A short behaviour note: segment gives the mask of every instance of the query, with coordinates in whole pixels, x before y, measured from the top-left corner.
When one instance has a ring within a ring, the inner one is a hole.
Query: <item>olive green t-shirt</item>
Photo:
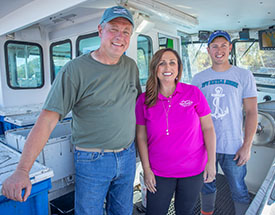
[[[135,106],[137,94],[140,89],[137,64],[133,60],[125,55],[122,56],[117,64],[111,65],[103,64],[93,59],[90,54],[85,54],[67,63],[58,74],[54,82],[42,109],[58,112],[62,120],[72,109],[72,143],[84,148],[118,149],[129,146],[135,138]]]

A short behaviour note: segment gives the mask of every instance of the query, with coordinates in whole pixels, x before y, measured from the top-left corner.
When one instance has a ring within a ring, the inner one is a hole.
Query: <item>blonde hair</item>
[[[153,57],[150,63],[149,70],[149,76],[148,80],[146,84],[146,91],[145,95],[146,95],[145,103],[147,107],[151,107],[155,105],[157,101],[158,97],[159,89],[160,85],[159,80],[157,76],[157,73],[159,65],[160,60],[164,53],[169,51],[173,53],[176,56],[178,65],[178,75],[176,79],[175,80],[175,84],[177,84],[181,78],[182,74],[182,69],[183,67],[181,59],[178,53],[174,50],[170,48],[164,48],[166,49],[161,49],[156,52]]]

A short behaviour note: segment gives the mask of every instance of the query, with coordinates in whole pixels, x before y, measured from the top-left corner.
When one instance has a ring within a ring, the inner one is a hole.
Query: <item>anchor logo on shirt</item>
[[[211,112],[211,116],[215,117],[216,119],[221,118],[222,118],[229,113],[229,110],[227,106],[225,110],[222,110],[222,108],[220,108],[220,101],[221,97],[224,97],[225,95],[226,94],[222,94],[223,90],[221,87],[217,87],[216,86],[215,91],[217,93],[213,94],[210,95],[214,97],[213,102],[214,107],[215,105],[215,112],[212,114]]]

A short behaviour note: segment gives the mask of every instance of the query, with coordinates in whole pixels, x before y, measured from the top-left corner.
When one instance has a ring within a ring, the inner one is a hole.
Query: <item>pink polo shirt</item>
[[[168,99],[161,94],[158,95],[158,100],[155,106],[149,108],[144,104],[145,98],[145,93],[141,94],[137,100],[136,109],[136,124],[146,126],[147,130],[148,147],[149,159],[152,170],[155,175],[163,177],[188,177],[200,174],[204,170],[207,160],[207,154],[205,146],[199,117],[212,113],[205,98],[201,92],[196,86],[178,83],[174,92]],[[168,129],[169,135],[167,135],[167,118],[168,120]]]

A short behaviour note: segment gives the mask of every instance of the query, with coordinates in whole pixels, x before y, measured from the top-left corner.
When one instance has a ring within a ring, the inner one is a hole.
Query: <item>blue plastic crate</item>
[[[40,112],[32,112],[28,113],[15,115],[4,116],[0,115],[0,134],[4,134],[6,130],[7,131],[13,129],[15,129],[25,127],[32,126],[36,121],[39,116]],[[63,119],[63,122],[68,121],[72,119],[71,112]]]
[[[4,134],[5,130],[4,129],[3,120],[4,122],[4,117],[0,115],[0,135],[3,134]]]
[[[3,215],[48,215],[49,208],[48,207],[48,191],[51,187],[51,179],[47,179],[47,180],[42,181],[32,185],[31,195],[29,197],[26,202],[19,202],[8,199],[2,195],[1,197],[0,195],[0,214]]]
[[[22,127],[9,122],[7,122],[3,119],[5,118],[4,116],[0,116],[0,134],[4,134],[5,132],[5,131],[17,128],[18,128]]]
[[[32,185],[31,195],[29,197],[26,202],[19,202],[8,199],[2,195],[1,191],[3,182],[11,175],[16,168],[20,159],[21,154],[4,144],[0,142],[0,214],[3,215],[48,215],[48,192],[51,187],[51,178],[53,175],[53,171],[47,167],[35,162],[34,163],[30,171],[29,175]]]
[[[7,122],[4,121],[3,124],[4,131],[10,130],[13,129],[19,128],[22,126],[18,126],[14,124]]]

